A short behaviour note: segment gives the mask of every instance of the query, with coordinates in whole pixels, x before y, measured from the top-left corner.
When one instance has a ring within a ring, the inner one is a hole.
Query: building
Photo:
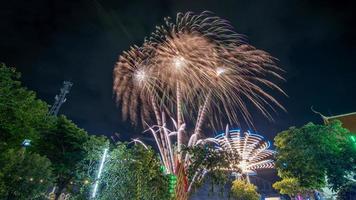
[[[356,133],[356,112],[348,113],[339,115],[331,116],[325,116],[319,112],[317,112],[313,110],[313,111],[321,116],[324,122],[324,124],[327,124],[334,120],[338,120],[341,121],[343,127],[347,129],[353,133]],[[335,199],[336,195],[336,193],[332,191],[328,188],[327,187],[323,189],[323,193],[324,197],[331,199]]]
[[[350,113],[344,114],[332,116],[327,117],[319,113],[317,114],[320,114],[325,124],[326,124],[333,120],[340,120],[342,123],[344,128],[346,128],[351,131],[351,132],[356,133],[356,112],[354,112]]]

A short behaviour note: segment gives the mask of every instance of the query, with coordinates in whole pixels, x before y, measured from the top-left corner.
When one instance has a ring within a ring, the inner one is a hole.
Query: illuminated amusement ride
[[[240,129],[232,129],[230,130],[227,125],[225,132],[218,135],[214,138],[217,144],[216,148],[222,151],[226,151],[235,152],[240,156],[240,161],[237,165],[231,164],[227,170],[232,172],[239,178],[246,178],[249,183],[249,176],[257,174],[257,169],[267,169],[274,168],[275,163],[272,157],[275,153],[275,151],[271,150],[269,141],[265,141],[263,136],[249,131],[242,133]],[[236,163],[231,161],[230,163]]]

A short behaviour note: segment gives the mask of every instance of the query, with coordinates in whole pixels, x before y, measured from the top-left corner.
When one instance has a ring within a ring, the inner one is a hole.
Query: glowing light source
[[[238,166],[242,171],[242,172],[247,171],[247,166],[248,166],[245,160],[244,160],[240,162]],[[232,167],[234,167],[233,165]]]
[[[353,142],[356,142],[356,136],[352,136],[350,137]]]
[[[23,148],[24,147],[28,147],[31,146],[31,140],[27,139],[25,139],[22,143]]]
[[[177,176],[174,175],[174,174],[170,174],[168,175],[169,177],[169,190],[168,190],[170,195],[172,196],[170,197],[174,197],[175,196],[175,192],[177,181]]]
[[[144,70],[140,69],[142,70],[139,70],[134,73],[134,77],[136,81],[140,84],[144,82],[147,78],[147,74]]]
[[[99,182],[103,168],[107,155],[108,149],[107,147],[105,150],[104,148],[104,153],[103,153],[100,165],[98,172],[96,181],[95,182],[92,195],[92,198],[95,198],[97,191]]]
[[[216,73],[218,77],[219,76],[225,72],[227,70],[225,68],[219,67],[216,69]]]
[[[173,63],[175,67],[175,69],[179,70],[179,69],[183,68],[186,64],[186,61],[183,57],[179,56],[177,58],[176,56],[173,60]]]
[[[219,144],[218,148],[228,151],[235,151],[239,154],[241,161],[237,166],[230,166],[230,169],[226,169],[233,171],[240,168],[242,174],[247,174],[255,173],[257,169],[270,168],[274,168],[275,164],[273,160],[269,158],[276,152],[269,149],[270,145],[269,141],[263,141],[263,136],[256,134],[252,133],[249,131],[242,134],[239,129],[231,130],[227,128],[226,132],[215,137]]]

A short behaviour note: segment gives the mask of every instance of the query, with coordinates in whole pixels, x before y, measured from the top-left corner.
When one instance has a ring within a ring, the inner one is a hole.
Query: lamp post
[[[31,140],[27,139],[24,139],[22,143],[21,142],[22,150],[21,152],[22,156],[23,159],[24,155],[24,154],[28,146],[29,148],[31,145]]]

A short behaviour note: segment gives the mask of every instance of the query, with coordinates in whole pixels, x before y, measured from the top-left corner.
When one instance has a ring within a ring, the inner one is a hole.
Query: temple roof
[[[325,123],[327,123],[333,120],[340,120],[342,123],[344,128],[346,128],[351,131],[351,132],[356,133],[356,112],[352,112],[354,113],[340,114],[342,115],[329,116],[325,116],[321,115]]]

